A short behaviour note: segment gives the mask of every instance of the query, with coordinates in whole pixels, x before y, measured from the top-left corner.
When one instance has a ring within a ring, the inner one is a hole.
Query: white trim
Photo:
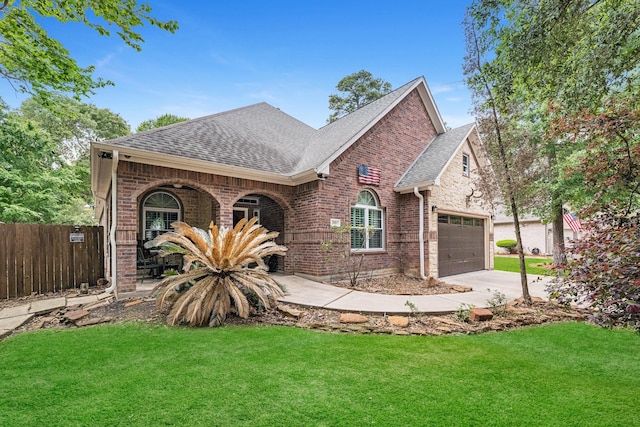
[[[235,207],[235,205],[232,209],[233,212],[237,211],[239,212],[243,212],[244,216],[245,219],[248,220],[248,208],[242,207]],[[237,224],[233,224],[234,227]],[[233,217],[232,219],[234,219]]]
[[[260,209],[254,209],[252,214],[254,218],[257,218],[257,223],[260,223],[261,218],[260,217]]]
[[[113,150],[112,157],[111,192],[111,214],[110,235],[109,237],[111,245],[110,251],[111,263],[111,269],[110,273],[111,285],[103,292],[110,293],[116,290],[117,286],[117,244],[116,240],[117,220],[117,171],[119,159],[119,150]]]
[[[156,153],[138,149],[125,147],[125,148],[94,142],[92,156],[96,156],[100,151],[111,152],[115,149],[119,150],[121,158],[125,155],[124,160],[136,163],[147,164],[181,170],[186,170],[224,176],[240,178],[290,186],[295,186],[319,179],[317,169],[312,169],[288,176],[279,174],[217,163],[208,161],[193,159],[161,153]],[[94,191],[100,183],[94,182]],[[99,161],[96,169],[99,172]]]
[[[470,177],[471,173],[470,171],[471,169],[471,156],[467,153],[462,152],[462,175],[465,177]],[[465,163],[465,158],[466,160],[466,166]]]
[[[425,257],[424,248],[424,197],[419,192],[417,187],[414,187],[414,193],[419,200],[419,240],[420,248],[419,246],[420,260],[420,275],[422,280],[426,280],[425,270],[424,255]]]
[[[182,221],[182,205],[179,199],[174,195],[166,191],[159,190],[157,191],[153,191],[147,194],[147,195],[142,202],[142,209],[141,213],[142,217],[142,240],[147,240],[147,231],[150,230],[147,226],[147,212],[158,212],[177,213],[177,221]],[[145,206],[148,199],[157,194],[164,194],[170,197],[175,200],[178,205],[178,208],[161,208],[147,207]],[[162,230],[167,231],[169,230],[163,228]]]
[[[356,227],[350,223],[352,229],[359,229],[364,228],[366,231],[369,225],[369,212],[371,210],[380,212],[381,227],[372,229],[374,232],[380,230],[380,237],[381,247],[377,247],[373,248],[369,247],[369,243],[370,239],[368,230],[366,232],[364,238],[365,247],[355,248],[351,246],[351,235],[350,238],[350,248],[351,252],[368,252],[386,250],[385,228],[385,212],[380,205],[378,197],[372,190],[365,189],[358,192],[358,200],[360,194],[363,192],[368,192],[373,198],[376,206],[366,205],[356,203],[350,207],[350,218],[351,216],[351,210],[355,208],[362,209],[364,210],[364,216],[363,221],[364,227]]]

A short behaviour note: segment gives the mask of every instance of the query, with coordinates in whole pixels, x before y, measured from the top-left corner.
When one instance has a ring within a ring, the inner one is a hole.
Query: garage
[[[485,246],[484,219],[467,217],[456,215],[438,214],[438,257],[439,277],[447,276],[485,269]]]

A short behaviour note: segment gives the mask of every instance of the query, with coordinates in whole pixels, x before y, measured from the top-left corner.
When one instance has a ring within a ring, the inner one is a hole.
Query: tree
[[[130,128],[127,122],[118,114],[107,109],[99,108],[92,104],[82,103],[74,99],[58,94],[51,94],[49,102],[43,103],[41,98],[33,97],[23,102],[18,111],[24,118],[33,122],[49,134],[51,138],[58,146],[61,155],[67,162],[73,162],[88,155],[89,146],[91,142],[112,139],[129,134]]]
[[[136,128],[136,132],[141,132],[177,123],[183,122],[189,120],[188,118],[180,117],[175,115],[169,114],[165,114],[152,119],[146,120],[140,123],[140,125]]]
[[[329,117],[327,122],[330,123],[344,116],[383,96],[391,91],[392,87],[390,83],[380,78],[374,78],[370,72],[363,70],[349,75],[339,81],[336,87],[344,95],[334,94],[329,95],[329,109],[334,111]]]
[[[465,23],[467,54],[465,58],[464,71],[467,78],[467,83],[472,92],[479,131],[483,138],[484,145],[491,160],[499,188],[510,212],[513,217],[520,268],[522,295],[526,304],[532,303],[529,291],[519,219],[522,201],[530,180],[524,178],[526,170],[535,170],[529,156],[523,153],[529,153],[534,144],[526,144],[529,135],[519,119],[518,99],[512,92],[504,89],[511,85],[510,75],[501,73],[498,61],[485,59],[492,53],[493,40],[478,34],[476,18],[470,13]],[[491,195],[491,188],[481,190]],[[491,182],[485,178],[481,183],[487,184]]]
[[[69,167],[56,153],[56,147],[47,134],[38,129],[33,123],[24,120],[17,115],[3,112],[0,115],[0,222],[19,222],[52,223],[59,209],[67,203],[70,195],[79,182],[74,169]]]
[[[93,196],[91,192],[89,150],[90,142],[116,138],[130,133],[129,125],[121,116],[106,109],[99,108],[92,104],[83,103],[59,94],[52,94],[49,101],[45,104],[39,97],[33,97],[24,101],[16,113],[24,120],[32,123],[47,134],[65,165],[74,178],[67,187],[69,192],[66,203],[60,205],[58,210],[50,222],[62,224],[94,224],[92,204]]]
[[[0,52],[0,73],[16,90],[33,94],[46,100],[53,91],[70,93],[77,98],[91,94],[95,89],[114,84],[92,75],[96,67],[80,67],[61,43],[49,36],[38,22],[44,19],[55,19],[61,22],[79,22],[95,30],[101,35],[110,36],[113,27],[124,43],[140,52],[143,40],[137,28],[142,26],[146,23],[172,33],[179,28],[176,21],[161,21],[151,16],[151,7],[145,3],[140,4],[135,0],[120,1],[114,0],[89,1],[85,0],[70,0],[63,2],[32,0],[13,1],[5,0],[0,7],[0,37],[2,41]]]
[[[253,218],[248,222],[244,218],[232,229],[219,228],[211,222],[209,230],[205,231],[180,222],[172,223],[174,230],[163,234],[147,244],[148,247],[159,246],[161,255],[176,254],[184,255],[184,273],[168,277],[158,284],[152,293],[157,296],[157,303],[160,309],[167,304],[171,307],[167,322],[172,325],[183,324],[194,326],[218,326],[223,324],[228,314],[233,311],[242,318],[248,318],[251,304],[269,309],[283,293],[281,288],[268,274],[268,268],[263,260],[267,256],[284,255],[286,248],[275,243],[278,232],[269,232],[263,227],[257,224],[257,218]]]
[[[585,237],[574,243],[570,250],[572,255],[563,267],[563,272],[566,276],[566,280],[556,280],[547,287],[551,297],[566,305],[581,303],[592,308],[591,320],[602,326],[631,326],[640,332],[640,216],[635,212],[626,216],[611,210],[599,213],[585,224]]]
[[[637,73],[640,62],[640,43],[637,36],[637,29],[640,25],[640,3],[634,0],[520,0],[475,0],[469,9],[469,14],[482,34],[483,43],[489,46],[496,72],[508,77],[508,81],[495,89],[513,98],[515,93],[521,101],[519,110],[530,115],[525,121],[537,123],[541,142],[539,165],[545,165],[548,171],[544,180],[539,182],[538,191],[547,195],[547,200],[536,213],[553,222],[554,261],[556,265],[563,261],[563,232],[562,207],[568,196],[584,188],[584,184],[572,174],[565,174],[566,160],[584,148],[578,144],[569,144],[555,138],[548,130],[554,120],[575,114],[586,108],[593,109],[600,108],[611,92],[625,88],[638,87]],[[540,113],[531,116],[534,110]]]
[[[580,177],[585,183],[584,191],[574,195],[587,206],[581,211],[592,219],[586,221],[584,235],[569,248],[570,256],[562,268],[567,280],[556,282],[549,287],[550,294],[563,303],[585,303],[594,309],[593,321],[604,326],[628,325],[640,330],[640,214],[640,118],[640,101],[637,97],[618,94],[618,98],[607,101],[603,107],[596,110],[585,109],[582,113],[554,121],[553,130],[558,137],[585,147],[572,158],[571,173]]]

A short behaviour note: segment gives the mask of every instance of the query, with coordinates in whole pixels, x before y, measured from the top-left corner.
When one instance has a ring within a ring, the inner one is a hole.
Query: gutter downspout
[[[420,202],[419,207],[419,234],[420,256],[420,276],[422,280],[427,280],[427,277],[424,272],[425,268],[424,261],[424,198],[419,192],[417,187],[413,187],[414,193],[418,198]]]
[[[116,233],[117,221],[117,170],[119,158],[119,150],[113,150],[112,155],[112,166],[111,189],[111,217],[110,238],[111,250],[110,254],[111,260],[111,275],[110,279],[111,285],[103,292],[110,293],[116,290],[117,284],[117,275],[116,271],[117,263]]]

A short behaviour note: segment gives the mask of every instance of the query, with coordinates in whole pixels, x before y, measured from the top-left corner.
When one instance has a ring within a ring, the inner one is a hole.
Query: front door
[[[233,210],[233,226],[235,227],[240,220],[243,219],[248,219],[248,208],[234,207]]]

